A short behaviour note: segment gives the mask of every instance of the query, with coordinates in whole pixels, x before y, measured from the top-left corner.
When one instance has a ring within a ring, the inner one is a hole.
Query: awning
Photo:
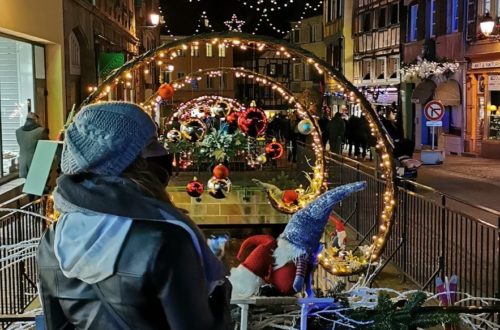
[[[436,84],[431,80],[424,80],[418,85],[416,87],[412,94],[411,98],[411,102],[424,105],[425,104],[433,97],[435,89],[436,89]]]
[[[461,96],[459,83],[455,80],[448,80],[437,87],[434,95],[434,99],[439,100],[446,106],[456,106],[461,104]]]

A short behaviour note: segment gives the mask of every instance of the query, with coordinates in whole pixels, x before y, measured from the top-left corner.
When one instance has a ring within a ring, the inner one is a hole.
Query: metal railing
[[[386,262],[391,261],[408,277],[423,289],[435,291],[435,276],[445,276],[458,275],[459,281],[458,290],[479,297],[500,297],[500,212],[472,204],[410,181],[400,180],[397,187],[397,204],[391,238],[388,240],[384,255]],[[383,206],[382,195],[385,184],[378,176],[373,168],[337,155],[329,154],[326,158],[326,171],[333,186],[361,180],[367,181],[368,185],[367,189],[344,200],[336,210],[359,235],[360,244],[369,244],[372,236],[377,232],[379,212]],[[476,209],[496,219],[495,223],[488,222],[463,212],[462,209]],[[415,192],[423,189],[434,192],[432,196],[422,195]]]
[[[34,215],[24,213],[20,211],[14,211],[10,212],[3,212],[0,221],[0,315],[12,315],[24,313],[28,307],[37,298],[37,267],[35,258],[36,254],[37,243],[42,234],[44,227],[44,221]],[[21,206],[27,195],[22,195],[1,205],[0,208],[14,208],[39,214],[43,211],[43,203],[40,199]],[[0,319],[0,328],[4,328],[8,326],[9,322],[4,322]]]

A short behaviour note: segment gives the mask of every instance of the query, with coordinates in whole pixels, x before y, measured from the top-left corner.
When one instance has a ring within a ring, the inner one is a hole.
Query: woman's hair
[[[166,186],[170,177],[168,167],[160,165],[160,163],[152,158],[145,158],[139,157],[123,172],[122,176],[134,182],[146,196],[165,201],[170,201],[170,197],[166,191]]]

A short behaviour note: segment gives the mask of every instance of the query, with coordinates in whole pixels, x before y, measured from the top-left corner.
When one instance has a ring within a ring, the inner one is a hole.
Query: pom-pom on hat
[[[316,251],[330,214],[337,203],[348,196],[355,192],[365,189],[367,182],[357,182],[340,186],[326,192],[294,214],[288,223],[280,237],[286,240],[293,246],[294,254],[298,256],[305,253],[311,255]]]
[[[65,135],[65,141],[62,154],[61,163],[62,171],[66,174],[91,173],[106,176],[119,176],[140,154],[143,158],[154,157],[166,154],[166,150],[161,146],[157,140],[156,125],[146,112],[133,103],[123,102],[103,102],[86,106],[76,115],[73,122],[68,128]]]

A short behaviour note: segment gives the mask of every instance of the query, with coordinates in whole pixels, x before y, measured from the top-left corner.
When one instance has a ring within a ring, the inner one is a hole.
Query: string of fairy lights
[[[290,21],[296,21],[293,27],[280,27],[273,19],[272,14],[291,8],[291,6],[300,6],[300,1],[294,0],[281,1],[275,0],[241,0],[238,2],[248,9],[254,11],[257,15],[253,28],[249,26],[246,30],[250,30],[252,34],[258,34],[264,26],[271,28],[274,32],[284,36],[288,34],[294,29],[299,28],[303,19],[315,13],[320,14],[323,4],[323,0],[319,0],[315,5],[311,2],[305,2],[301,8],[297,8],[296,12],[301,14],[294,17],[290,17]],[[205,8],[200,15],[193,32],[198,33],[205,31],[214,31],[214,27],[212,22],[217,22],[208,17],[207,7]],[[171,37],[175,37],[172,31],[165,21],[164,26],[165,30]],[[188,3],[201,3],[201,0],[189,0]],[[162,9],[159,5],[160,15],[162,14]],[[230,31],[234,31],[230,26]],[[225,24],[227,21],[221,23]]]
[[[378,233],[373,236],[371,245],[364,252],[365,260],[353,259],[352,263],[341,270],[329,269],[334,273],[348,274],[358,272],[369,264],[378,260],[390,234],[395,204],[393,176],[393,161],[390,155],[391,145],[378,119],[377,115],[361,92],[341,76],[337,76],[328,64],[311,54],[296,46],[277,40],[268,39],[238,32],[220,32],[195,36],[165,44],[152,51],[139,56],[128,62],[118,70],[109,75],[103,82],[87,99],[82,105],[99,101],[101,99],[113,99],[117,86],[130,90],[132,95],[134,76],[147,68],[149,63],[154,63],[159,66],[167,66],[173,63],[180,52],[192,46],[203,46],[207,43],[220,47],[232,47],[252,51],[269,53],[281,58],[300,58],[319,74],[324,74],[338,82],[332,86],[332,92],[343,94],[351,101],[359,104],[369,124],[371,131],[376,140],[376,148],[381,160],[382,179],[386,181],[385,189],[382,193],[384,207],[380,211]],[[311,177],[309,189],[319,192],[324,182],[324,175],[322,157],[317,157],[316,162],[313,166],[313,173]],[[317,153],[322,155],[323,150],[319,134],[313,134],[313,150]],[[251,73],[255,78],[259,78],[260,83],[268,84],[280,93],[279,85],[272,82],[270,78],[258,77],[256,73]],[[320,263],[331,265],[335,262],[325,255],[321,257]],[[308,115],[307,109],[298,107],[302,115]],[[212,74],[218,74],[221,68],[214,68]],[[288,91],[283,89],[283,95],[293,95]],[[125,96],[129,93],[121,93]]]

